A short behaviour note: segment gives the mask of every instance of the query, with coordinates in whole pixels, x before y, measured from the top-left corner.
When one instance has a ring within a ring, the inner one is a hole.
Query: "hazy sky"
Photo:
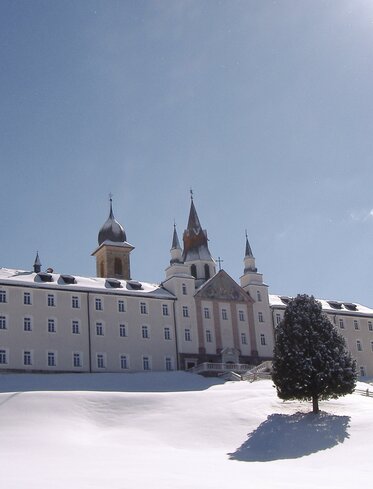
[[[135,246],[131,261],[133,279],[160,282],[168,265],[174,218],[180,238],[188,220],[190,187],[194,189],[195,203],[203,227],[207,229],[212,255],[223,258],[223,267],[236,281],[242,273],[246,228],[258,267],[272,293],[293,295],[304,291],[326,299],[352,300],[372,307],[373,249],[373,0],[188,0],[130,0],[0,0],[0,104],[1,222],[0,267],[31,269],[37,249],[44,268],[51,266],[58,272],[95,276],[95,261],[90,255],[97,245],[97,233],[109,214],[108,193],[113,192],[115,217],[124,225],[128,241]]]

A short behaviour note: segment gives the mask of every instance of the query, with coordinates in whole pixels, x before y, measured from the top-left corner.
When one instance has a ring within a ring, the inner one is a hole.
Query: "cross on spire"
[[[221,259],[220,256],[219,256],[216,261],[217,261],[219,268],[219,272],[221,269],[221,264],[224,260]]]
[[[194,197],[193,191],[192,187],[191,189],[190,187],[190,194],[192,202],[193,200],[193,195]]]
[[[113,195],[110,191],[109,195],[109,199],[111,203],[112,201]]]

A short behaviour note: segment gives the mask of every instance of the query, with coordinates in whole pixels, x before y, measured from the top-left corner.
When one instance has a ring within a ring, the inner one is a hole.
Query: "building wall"
[[[342,335],[346,342],[347,347],[356,361],[358,375],[362,375],[373,376],[373,311],[364,313],[357,311],[353,313],[342,311],[332,311],[325,308],[325,301],[321,301],[324,307],[323,311],[331,322]],[[274,328],[276,328],[279,321],[283,319],[286,306],[272,305],[272,312]]]
[[[135,297],[117,294],[82,291],[60,290],[50,286],[28,287],[8,285],[0,287],[6,294],[6,303],[0,302],[0,322],[5,317],[5,328],[0,328],[0,350],[6,351],[6,363],[0,363],[0,369],[12,370],[81,372],[96,371],[119,372],[125,370],[144,370],[144,356],[148,359],[149,369],[158,370],[177,369],[173,300],[162,298]],[[30,365],[24,365],[24,351],[31,353]],[[30,294],[31,304],[24,304],[24,293]],[[48,364],[48,354],[54,354],[54,365]],[[80,363],[74,363],[74,355],[79,354]],[[126,369],[120,360],[122,356],[126,356]],[[98,355],[103,355],[103,364],[98,363]],[[146,312],[142,313],[141,304],[143,302]],[[97,307],[96,300],[100,301],[101,309]],[[73,307],[73,297],[75,306],[77,299],[79,307]],[[167,327],[170,335],[164,333]],[[144,336],[143,325],[147,328]],[[124,307],[118,305],[121,300]],[[48,306],[48,295],[50,302]]]

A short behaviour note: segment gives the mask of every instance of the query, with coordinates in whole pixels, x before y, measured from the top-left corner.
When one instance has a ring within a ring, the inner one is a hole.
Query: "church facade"
[[[192,198],[187,226],[184,232],[181,246],[175,225],[172,239],[170,265],[166,268],[164,281],[157,285],[131,279],[130,255],[134,247],[127,240],[126,232],[114,217],[111,200],[109,217],[99,231],[98,246],[92,254],[96,259],[96,277],[84,277],[60,274],[50,269],[42,272],[39,256],[35,259],[33,270],[28,271],[0,268],[0,370],[45,372],[120,372],[188,369],[205,362],[214,363],[228,362],[255,365],[272,357],[276,325],[281,321],[289,297],[270,295],[261,275],[257,269],[250,245],[246,235],[243,273],[239,284],[223,270],[218,271],[208,246],[207,232],[202,227]],[[324,312],[345,337],[348,347],[356,359],[360,375],[373,375],[373,310],[359,304],[336,301],[321,301]]]

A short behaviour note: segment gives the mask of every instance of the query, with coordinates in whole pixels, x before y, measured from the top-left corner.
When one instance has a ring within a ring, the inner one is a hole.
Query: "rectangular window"
[[[365,376],[366,374],[365,368],[364,366],[360,366],[359,368],[360,374],[360,376]]]
[[[191,335],[190,328],[189,330],[188,328],[184,330],[184,335],[185,341],[191,341]]]
[[[79,321],[77,320],[73,320],[72,323],[72,334],[80,334],[80,332]]]
[[[142,327],[142,338],[147,339],[149,339],[150,335],[149,337],[149,330],[148,326],[144,325]]]
[[[167,316],[169,315],[169,311],[168,306],[167,304],[163,304],[162,307],[162,312],[163,316]]]
[[[362,351],[362,344],[360,340],[358,340],[356,341],[357,351]]]
[[[373,323],[372,321],[368,321],[368,329],[369,331],[373,331]]]
[[[245,345],[247,344],[247,340],[246,333],[241,333],[241,342],[244,346]]]
[[[51,333],[55,333],[56,331],[56,327],[55,320],[53,319],[48,319],[48,323],[47,321],[48,327],[48,332]]]
[[[261,296],[261,294],[259,290],[257,292],[257,301],[260,302],[262,301]]]
[[[276,325],[280,324],[281,320],[281,316],[278,312],[276,315]]]
[[[189,317],[189,313],[188,306],[183,306],[182,309],[183,317]]]
[[[47,364],[49,367],[53,367],[56,366],[56,357],[54,352],[48,352],[47,357]]]
[[[166,357],[165,360],[165,367],[167,371],[169,371],[173,370],[172,359],[171,357]]]
[[[344,329],[344,323],[343,319],[339,319],[339,325],[340,329]]]
[[[373,352],[373,341],[371,341],[371,349]]]
[[[81,358],[81,354],[77,352],[74,352],[73,355],[73,367],[81,367],[82,365]]]
[[[96,358],[97,358],[97,368],[105,368],[105,362],[104,355],[99,353]]]
[[[144,302],[140,302],[140,313],[143,314],[147,314],[147,304]]]
[[[31,305],[31,293],[29,292],[24,292],[23,299],[24,306],[25,305]]]
[[[167,340],[171,340],[171,331],[169,327],[165,327],[164,330],[164,339]]]
[[[354,329],[356,330],[359,330],[359,324],[357,320],[355,320],[353,321],[354,325]]]
[[[104,336],[104,328],[102,323],[101,322],[97,322],[96,325],[96,335],[99,336]]]
[[[4,365],[8,363],[7,360],[7,351],[3,349],[0,349],[0,364]]]
[[[210,311],[208,307],[205,307],[204,310],[204,318],[209,319],[210,319]]]
[[[23,320],[23,327],[24,331],[32,331],[32,322],[30,317],[25,317]]]
[[[102,301],[100,298],[95,298],[95,308],[97,311],[101,311],[103,310]]]
[[[263,323],[264,321],[263,317],[263,313],[262,312],[258,312],[258,319],[260,323]]]
[[[7,324],[6,317],[4,316],[0,316],[0,330],[6,330],[7,328]]]
[[[265,346],[266,344],[266,339],[264,334],[261,334],[260,337],[260,342],[262,346]]]
[[[24,351],[23,356],[23,363],[25,366],[29,366],[32,365],[32,358],[31,351]]]
[[[227,314],[227,310],[223,308],[221,311],[222,317],[223,320],[227,320],[228,318]]]
[[[125,312],[125,304],[124,300],[118,300],[118,312],[122,313]]]
[[[71,302],[72,308],[76,309],[80,308],[79,299],[79,297],[77,296],[72,296],[72,304]]]
[[[126,325],[124,324],[120,324],[119,327],[119,336],[121,337],[125,337],[127,336]]]
[[[211,343],[212,341],[212,337],[211,332],[210,330],[206,330],[206,341],[207,343]]]
[[[150,358],[146,356],[144,356],[143,359],[143,370],[151,370],[151,367]]]
[[[54,294],[48,294],[47,297],[47,305],[50,307],[54,307],[55,305],[55,298]]]
[[[245,321],[244,311],[243,310],[239,310],[238,313],[239,317],[239,321]]]
[[[125,355],[121,355],[120,358],[120,365],[121,369],[128,369],[128,365],[127,356]]]
[[[0,290],[0,303],[5,303],[7,302],[6,291],[2,290]]]
[[[187,295],[187,288],[185,284],[183,282],[182,287],[182,293],[183,295]]]

